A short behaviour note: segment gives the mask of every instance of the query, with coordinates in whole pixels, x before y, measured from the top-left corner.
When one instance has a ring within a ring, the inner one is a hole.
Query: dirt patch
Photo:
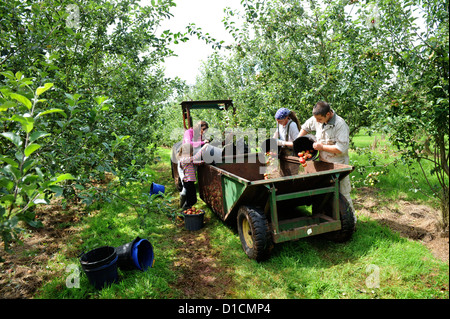
[[[179,232],[175,240],[178,244],[178,254],[173,266],[180,274],[176,281],[174,287],[182,292],[181,298],[194,299],[218,299],[227,298],[228,294],[227,288],[232,282],[232,277],[227,268],[220,265],[217,260],[220,252],[213,250],[210,244],[210,240],[208,232],[206,228],[196,231],[188,231],[184,229],[184,222],[178,222]],[[205,225],[209,220],[205,217]]]
[[[417,204],[401,200],[394,202],[381,202],[377,197],[377,190],[373,188],[358,188],[358,194],[354,202],[354,206],[359,215],[369,216],[373,219],[377,220],[382,224],[397,232],[403,237],[421,242],[429,248],[435,257],[449,263],[449,243],[448,232],[444,233],[437,228],[439,215],[438,211],[426,205]]]
[[[14,253],[8,253],[4,251],[3,246],[0,250],[0,257],[5,261],[0,263],[0,294],[1,298],[32,298],[37,290],[42,284],[50,279],[53,275],[47,267],[48,263],[58,251],[64,250],[64,254],[71,256],[77,255],[75,251],[69,251],[67,247],[67,241],[70,235],[71,241],[78,232],[77,224],[82,213],[77,206],[63,208],[60,204],[52,204],[54,205],[40,206],[36,209],[37,218],[43,223],[43,228],[29,228],[22,238],[22,244],[14,243],[11,248]]]

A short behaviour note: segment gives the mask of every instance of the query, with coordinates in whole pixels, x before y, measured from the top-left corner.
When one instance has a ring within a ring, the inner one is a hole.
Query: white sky
[[[218,40],[225,40],[225,44],[230,44],[234,41],[232,37],[225,29],[222,21],[225,16],[223,9],[228,7],[242,11],[241,8],[240,0],[174,0],[177,6],[171,8],[172,18],[166,21],[160,28],[161,31],[168,29],[175,33],[179,31],[185,33],[187,24],[194,23],[204,33],[208,33],[214,38]],[[196,35],[190,36],[190,40],[184,43],[180,41],[179,44],[170,46],[179,57],[167,58],[164,64],[166,71],[166,76],[173,78],[177,76],[191,85],[195,83],[195,79],[198,74],[201,61],[206,61],[207,57],[213,52],[211,45],[207,45],[204,41],[198,40]],[[149,0],[143,2],[151,2]]]

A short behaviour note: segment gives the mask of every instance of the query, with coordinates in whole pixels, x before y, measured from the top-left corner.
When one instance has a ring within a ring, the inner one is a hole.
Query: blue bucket
[[[151,244],[148,240],[137,237],[133,241],[124,245],[120,246],[116,248],[118,256],[118,267],[124,270],[129,270],[138,269],[144,271],[153,266],[154,258],[153,248]]]
[[[163,195],[165,191],[165,187],[162,185],[157,184],[153,182],[152,183],[150,189],[150,195]]]
[[[153,252],[153,248],[151,244],[148,240],[144,239],[140,239],[133,245],[131,253],[133,261],[136,267],[137,268],[142,271],[146,271],[148,268],[153,266],[154,256]]]

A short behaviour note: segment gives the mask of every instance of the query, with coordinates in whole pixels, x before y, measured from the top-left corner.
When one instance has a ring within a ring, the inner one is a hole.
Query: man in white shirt
[[[333,163],[345,164],[349,165],[349,157],[348,153],[349,143],[349,128],[345,121],[332,110],[327,102],[320,101],[313,107],[313,116],[306,121],[301,127],[298,137],[306,135],[315,130],[316,141],[313,145],[314,149],[319,151],[321,161]],[[351,185],[349,175],[340,181],[340,192],[347,200],[353,212],[355,211],[353,205],[351,197],[350,198]]]

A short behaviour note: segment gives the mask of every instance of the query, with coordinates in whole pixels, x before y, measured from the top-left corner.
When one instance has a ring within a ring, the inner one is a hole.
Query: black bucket
[[[314,150],[313,145],[315,141],[315,139],[313,135],[307,134],[309,135],[302,136],[293,141],[293,146],[296,157],[298,153],[304,151],[314,151],[311,153],[312,157],[306,160],[313,160],[317,159],[319,155],[319,151],[318,150]]]
[[[118,256],[118,266],[123,270],[132,270],[137,269],[142,271],[146,271],[149,267],[153,267],[154,257],[153,248],[151,244],[148,240],[137,237],[131,242],[116,248]]]
[[[203,212],[199,214],[187,214],[183,213],[185,225],[185,229],[190,231],[194,231],[199,230],[203,227],[205,213]]]
[[[80,262],[84,271],[88,277],[89,281],[96,289],[100,289],[117,281],[118,280],[117,265],[118,256],[114,247],[106,246],[101,247],[82,254],[80,258]]]

